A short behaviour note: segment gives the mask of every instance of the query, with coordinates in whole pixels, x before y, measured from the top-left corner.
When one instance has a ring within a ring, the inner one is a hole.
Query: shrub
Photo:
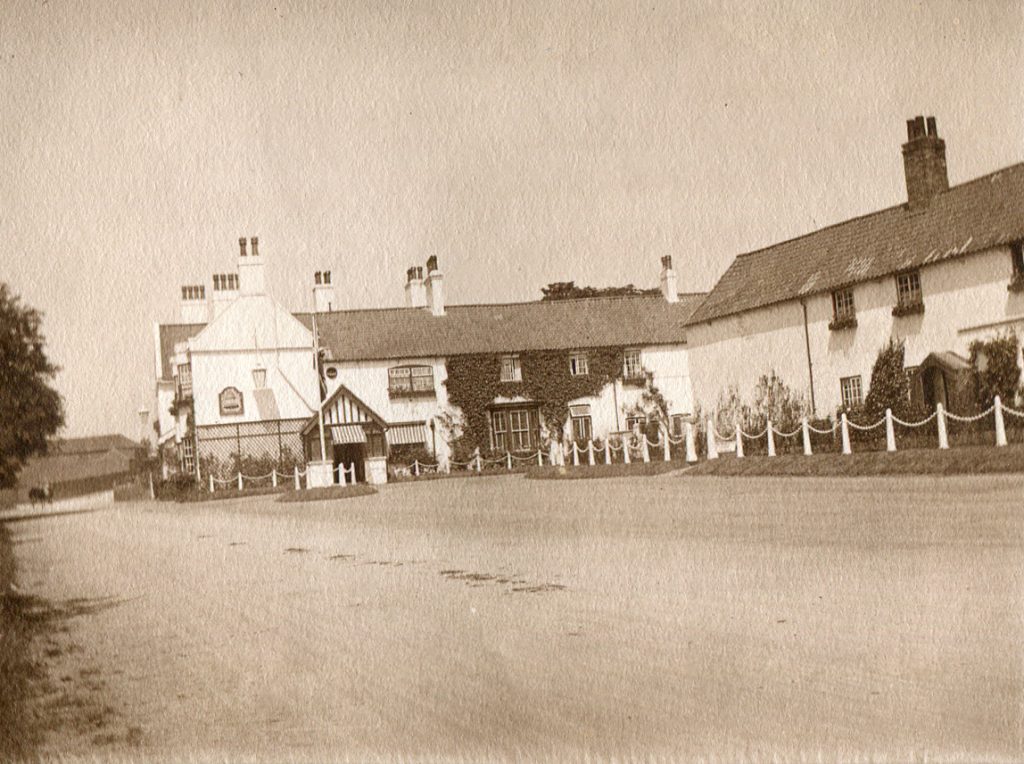
[[[985,340],[977,340],[971,343],[969,347],[971,365],[974,373],[977,404],[983,409],[988,407],[995,395],[999,395],[1002,401],[1009,405],[1013,405],[1021,391],[1020,378],[1021,370],[1017,361],[1019,342],[1014,332]]]
[[[892,410],[897,417],[904,418],[911,415],[909,385],[904,365],[905,355],[904,343],[891,340],[880,350],[872,368],[868,392],[863,404],[863,417],[873,422],[884,416],[887,408]]]

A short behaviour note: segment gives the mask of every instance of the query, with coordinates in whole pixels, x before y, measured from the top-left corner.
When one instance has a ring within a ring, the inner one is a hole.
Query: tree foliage
[[[44,350],[45,341],[41,331],[41,314],[21,302],[4,283],[0,283],[0,488],[13,487],[21,469],[30,457],[46,453],[48,441],[64,423],[63,401],[51,385],[58,370],[48,359]]]
[[[548,301],[596,297],[631,296],[654,294],[660,293],[660,289],[642,289],[630,284],[619,287],[604,287],[598,288],[587,286],[577,286],[573,280],[566,282],[553,282],[542,288],[542,301]]]
[[[716,408],[715,426],[719,434],[732,433],[737,422],[745,432],[752,434],[764,430],[769,418],[776,429],[790,431],[799,426],[803,416],[810,412],[804,397],[790,388],[772,369],[768,374],[763,374],[755,387],[753,400],[749,402],[743,400],[736,388],[731,386],[720,394]]]
[[[999,395],[1002,401],[1008,405],[1013,405],[1021,390],[1020,378],[1021,370],[1017,360],[1019,344],[1016,334],[1012,332],[986,340],[976,340],[969,345],[970,361],[974,374],[977,403],[983,409],[988,407],[995,395]]]
[[[876,421],[885,415],[886,409],[891,409],[896,416],[901,418],[909,416],[911,407],[907,374],[904,366],[905,352],[904,344],[891,339],[880,350],[873,365],[868,392],[865,398],[863,407],[866,417],[871,421]]]

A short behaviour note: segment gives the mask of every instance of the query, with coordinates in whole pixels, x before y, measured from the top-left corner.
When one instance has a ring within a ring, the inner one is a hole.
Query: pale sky
[[[234,268],[238,236],[259,236],[271,293],[293,311],[310,307],[313,270],[331,268],[344,307],[401,305],[405,269],[436,253],[446,274],[450,303],[534,300],[548,281],[656,286],[661,255],[673,254],[683,290],[709,290],[736,254],[903,201],[905,193],[900,149],[908,117],[934,114],[947,145],[950,181],[958,183],[1024,159],[1024,4],[1017,2],[812,3],[452,2],[231,3],[221,2],[6,0],[0,6],[0,143],[5,161],[0,183],[0,278],[45,314],[44,325],[69,415],[66,436],[119,432],[138,438],[137,408],[153,406],[152,322],[177,320],[179,287]]]

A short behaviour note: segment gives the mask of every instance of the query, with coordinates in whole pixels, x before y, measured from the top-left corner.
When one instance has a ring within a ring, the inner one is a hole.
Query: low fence
[[[714,418],[709,416],[701,433],[704,459],[717,459],[720,453],[729,452],[740,458],[755,454],[773,457],[779,454],[851,453],[865,451],[895,451],[899,448],[912,449],[988,445],[1002,447],[1012,443],[1024,443],[1024,412],[1004,405],[997,395],[988,409],[973,415],[957,415],[938,404],[932,413],[916,421],[904,421],[887,410],[882,418],[873,422],[857,422],[843,413],[837,422],[813,421],[805,416],[793,430],[780,430],[769,420],[759,432],[748,433],[738,426],[723,434],[715,425]],[[459,471],[512,471],[522,466],[564,465],[569,466],[680,460],[693,463],[698,461],[698,432],[693,423],[686,423],[684,435],[672,437],[662,429],[656,441],[644,434],[624,435],[604,442],[566,443],[561,447],[555,446],[547,453],[541,450],[526,455],[509,453],[484,458],[478,449],[469,460],[444,463],[415,461],[407,465],[396,465],[391,468],[396,476],[413,478],[426,475]]]

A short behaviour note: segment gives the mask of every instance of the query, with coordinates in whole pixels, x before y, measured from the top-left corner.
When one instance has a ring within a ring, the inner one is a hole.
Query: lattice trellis
[[[240,471],[246,474],[265,474],[272,469],[287,472],[297,465],[301,468],[304,464],[301,431],[306,422],[303,418],[231,424],[198,426],[196,432],[200,465],[203,475],[211,474],[220,478],[226,478],[236,474]]]

